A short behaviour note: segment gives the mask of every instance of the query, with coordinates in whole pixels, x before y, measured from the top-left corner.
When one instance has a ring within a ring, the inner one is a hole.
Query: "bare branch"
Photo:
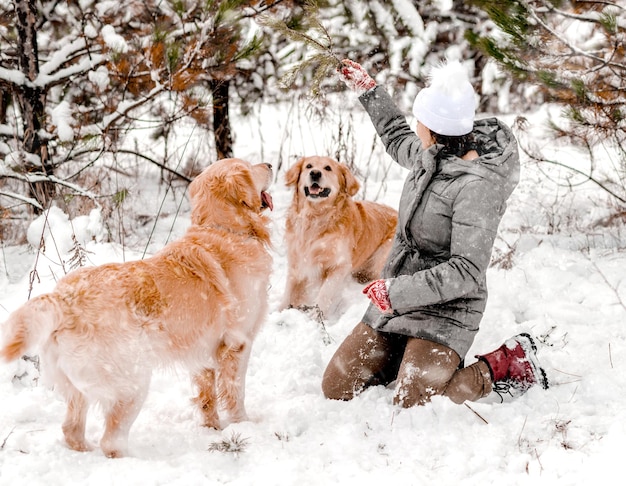
[[[528,157],[535,162],[540,163],[547,163],[565,168],[574,173],[584,176],[587,181],[595,184],[610,195],[622,203],[626,205],[626,198],[617,194],[616,192],[612,190],[605,184],[601,181],[597,179],[591,174],[570,166],[563,162],[539,157],[529,151],[525,148],[521,147]]]
[[[118,107],[118,110],[104,119],[100,127],[101,132],[104,133],[119,120],[125,117],[133,110],[141,106],[155,98],[159,94],[166,91],[166,87],[162,85],[157,85],[144,97],[130,102],[124,103]]]
[[[135,151],[124,149],[118,149],[115,153],[120,153],[132,155],[143,159],[155,165],[178,178],[179,178],[186,182],[191,183],[192,179],[160,162],[145,155]]]

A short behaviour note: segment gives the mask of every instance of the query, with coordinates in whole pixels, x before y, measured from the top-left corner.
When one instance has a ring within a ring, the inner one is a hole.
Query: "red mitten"
[[[341,78],[348,87],[360,95],[376,86],[376,82],[369,75],[361,65],[349,59],[344,59],[338,69]]]
[[[363,292],[382,313],[392,314],[391,303],[389,297],[385,280],[376,280],[364,287]]]

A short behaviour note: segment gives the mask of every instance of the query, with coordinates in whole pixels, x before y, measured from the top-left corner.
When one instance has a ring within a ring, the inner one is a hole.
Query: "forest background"
[[[324,117],[325,96],[342,88],[329,74],[345,56],[360,62],[391,92],[405,111],[426,81],[429,67],[446,57],[463,59],[482,101],[477,112],[495,114],[526,113],[546,103],[557,103],[563,111],[550,122],[555,140],[565,138],[588,152],[587,167],[571,167],[580,177],[602,187],[613,199],[616,217],[621,217],[626,199],[624,191],[624,1],[464,1],[442,0],[419,2],[409,0],[293,1],[190,0],[74,1],[0,0],[0,211],[0,235],[4,242],[24,240],[23,221],[57,203],[72,217],[99,206],[109,223],[112,240],[121,241],[114,213],[122,206],[129,189],[119,176],[132,177],[132,167],[153,163],[163,174],[163,183],[187,182],[212,159],[232,156],[235,133],[230,120],[234,111],[245,116],[268,104],[283,102],[310,110],[312,116]],[[610,146],[618,154],[610,173],[599,173],[595,163],[597,146]],[[332,155],[345,164],[355,164],[345,149],[348,126],[340,127]],[[538,163],[567,164],[568,160],[552,159],[530,144],[522,148]],[[193,129],[193,136],[179,137]],[[517,127],[525,128],[521,117]]]

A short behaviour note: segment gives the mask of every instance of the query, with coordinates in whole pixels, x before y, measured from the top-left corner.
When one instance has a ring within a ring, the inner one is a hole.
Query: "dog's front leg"
[[[292,307],[298,307],[298,306],[313,303],[307,301],[306,296],[308,283],[305,279],[297,278],[293,273],[293,271],[289,271],[284,296],[280,308],[282,310]]]
[[[337,265],[326,271],[323,277],[319,292],[316,301],[325,318],[327,318],[335,313],[341,300],[343,288],[350,276],[351,268],[351,264]]]
[[[204,426],[220,430],[220,422],[218,412],[218,399],[216,391],[216,371],[213,369],[206,368],[194,376],[194,382],[198,388],[198,396],[193,399],[198,406],[204,418]]]
[[[245,409],[245,382],[246,374],[250,353],[250,343],[244,337],[235,341],[231,338],[228,342],[223,342],[218,349],[218,391],[220,399],[229,415],[231,422],[239,422],[247,420],[247,415]]]

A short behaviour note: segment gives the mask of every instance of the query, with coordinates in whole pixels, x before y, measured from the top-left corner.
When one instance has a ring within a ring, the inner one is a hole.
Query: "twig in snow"
[[[85,266],[87,259],[87,253],[89,253],[81,244],[76,237],[77,236],[73,233],[71,237],[72,239],[73,245],[70,251],[70,257],[68,261],[69,266],[71,271],[81,267]]]
[[[543,466],[540,459],[539,453],[538,453],[536,448],[534,448],[533,451],[536,459],[539,465],[540,471],[543,471]]]
[[[314,306],[304,305],[298,306],[297,309],[306,314],[319,325],[322,336],[323,343],[327,345],[332,344],[332,339],[326,328],[325,323],[325,317],[323,313],[317,304],[313,305]]]
[[[477,412],[471,407],[466,403],[463,404],[470,410],[479,418],[486,424],[489,424],[489,422]]]
[[[607,285],[613,292],[616,296],[621,307],[626,311],[626,303],[622,299],[618,291],[618,285],[612,285],[609,281],[605,274],[601,271],[597,264],[588,257],[590,261],[593,266],[597,271]]]
[[[13,433],[15,428],[15,425],[4,439],[1,445],[0,446],[0,451],[4,449],[9,438]]]
[[[522,440],[523,432],[525,428],[527,420],[527,417],[526,417],[522,426],[518,439],[518,445],[520,448],[521,450],[522,446]]]

